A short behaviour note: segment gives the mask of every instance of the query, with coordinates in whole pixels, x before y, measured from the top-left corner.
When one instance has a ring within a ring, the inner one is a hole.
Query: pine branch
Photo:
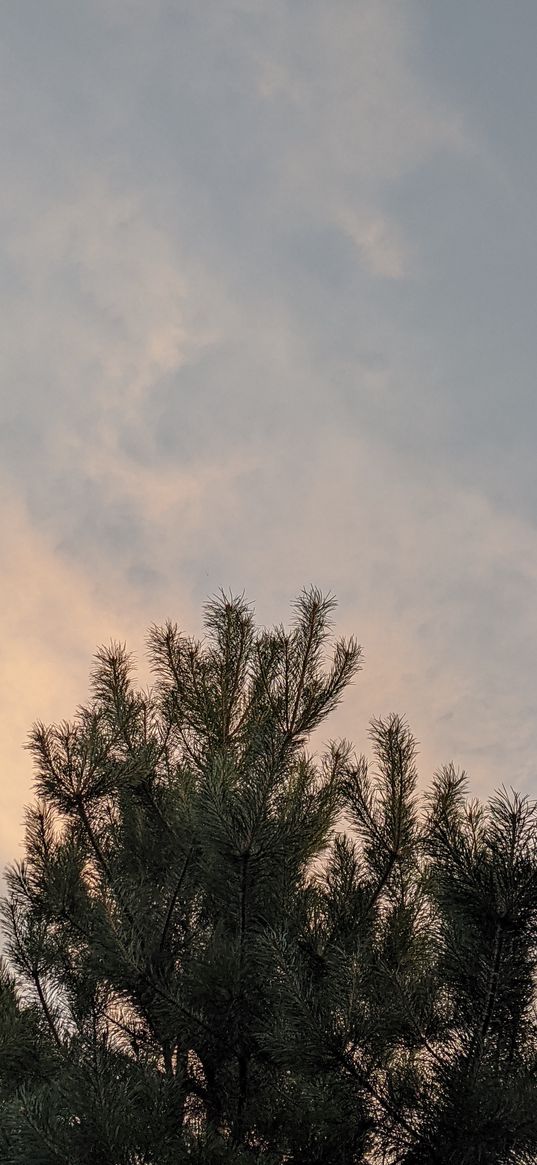
[[[164,924],[160,941],[159,948],[162,952],[164,948],[167,935],[173,914],[181,889],[194,849],[194,843],[192,843],[185,857],[179,878],[170,901]]]
[[[369,915],[374,908],[389,880],[398,856],[396,852],[391,852],[389,856],[382,874],[365,908],[364,915]]]
[[[243,1119],[248,1087],[248,1066],[249,1058],[244,1048],[241,1015],[239,1010],[238,1039],[238,1053],[237,1057],[239,1081],[239,1088],[236,1115],[232,1132],[232,1144],[237,1148],[241,1142],[243,1133]],[[248,868],[250,853],[247,849],[241,857],[240,893],[239,904],[239,951],[237,977],[237,997],[240,1003],[243,987],[243,978],[247,916],[247,902]]]
[[[395,1109],[391,1103],[372,1083],[368,1073],[359,1067],[353,1059],[349,1059],[344,1053],[338,1050],[336,1054],[338,1059],[342,1066],[375,1101],[390,1118],[396,1126],[404,1131],[411,1137],[414,1144],[421,1142],[429,1154],[429,1162],[433,1165],[444,1165],[442,1158],[434,1149],[420,1131],[399,1111]]]
[[[81,796],[77,797],[77,808],[82,821],[95,856],[109,886],[114,893],[127,920],[140,939],[144,940],[133,915],[117,887],[108,863],[92,827]]]
[[[64,1049],[63,1044],[58,1032],[41,983],[40,976],[34,967],[32,974],[33,979],[41,1006],[48,1026],[55,1044],[59,1051],[63,1053]]]
[[[500,970],[504,941],[504,934],[501,925],[497,924],[495,932],[492,963],[485,1007],[479,1026],[472,1040],[468,1057],[467,1072],[475,1075],[478,1070],[484,1050],[486,1038],[491,1024],[498,988]]]
[[[295,699],[290,720],[287,724],[287,734],[292,737],[303,693],[311,651],[312,650],[316,628],[317,616],[319,612],[319,602],[313,597],[309,614],[307,634],[305,646],[303,652],[301,668]]]
[[[431,1045],[422,1030],[409,1003],[407,995],[402,985],[396,972],[390,969],[382,960],[380,965],[384,974],[388,976],[390,980],[395,986],[398,992],[406,1013],[406,1015],[420,1041],[421,1044],[444,1071],[449,1063],[443,1057],[439,1055]]]

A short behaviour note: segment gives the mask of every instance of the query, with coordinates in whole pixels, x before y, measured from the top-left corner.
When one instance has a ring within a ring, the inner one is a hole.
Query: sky
[[[338,596],[337,633],[356,634],[364,649],[364,669],[326,730],[367,751],[368,719],[395,711],[407,717],[420,746],[420,782],[449,760],[468,771],[471,794],[484,797],[503,784],[537,796],[537,507],[536,432],[537,154],[535,133],[537,6],[526,0],[227,0],[16,0],[0,10],[0,213],[3,244],[0,268],[0,528],[2,553],[0,621],[0,861],[18,855],[24,806],[31,797],[32,768],[23,746],[33,721],[68,719],[87,697],[92,654],[100,643],[124,639],[141,663],[148,624],[173,618],[186,633],[199,633],[203,601],[222,587],[250,598],[262,626],[290,620],[292,599],[312,583]]]

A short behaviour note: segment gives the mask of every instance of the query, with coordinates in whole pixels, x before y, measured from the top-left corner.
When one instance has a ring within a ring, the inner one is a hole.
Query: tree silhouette
[[[371,723],[372,766],[342,741],[317,760],[307,753],[308,738],[336,705],[360,666],[361,652],[354,639],[329,644],[334,601],[311,588],[298,598],[291,628],[258,629],[245,600],[221,596],[205,605],[205,640],[187,639],[173,624],[151,629],[147,643],[155,681],[150,691],[136,691],[127,650],[117,643],[96,653],[90,701],[69,724],[35,726],[29,742],[36,764],[36,803],[27,811],[25,859],[10,868],[3,910],[7,946],[0,984],[0,1160],[16,1165],[175,1165],[182,1162],[450,1165],[535,1161],[537,1150],[537,1046],[535,1016],[537,857],[535,804],[503,789],[485,806],[468,799],[465,777],[449,766],[438,772],[428,793],[418,800],[415,743],[405,721],[394,715]]]

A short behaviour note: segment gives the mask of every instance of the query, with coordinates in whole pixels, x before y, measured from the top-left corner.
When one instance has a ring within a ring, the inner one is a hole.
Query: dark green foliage
[[[257,630],[245,601],[220,598],[206,605],[206,640],[188,640],[170,623],[148,636],[155,686],[146,693],[133,688],[130,658],[120,644],[98,652],[90,702],[68,725],[34,727],[30,743],[36,766],[36,804],[27,811],[25,860],[10,869],[4,910],[7,963],[0,974],[0,1161],[13,1165],[177,1165],[185,1162],[242,1165],[397,1165],[521,1165],[537,1160],[537,1035],[535,1021],[537,858],[535,806],[502,790],[485,807],[467,799],[464,777],[447,767],[418,804],[414,741],[405,722],[395,716],[372,722],[373,769],[343,741],[316,762],[306,751],[307,739],[334,707],[361,664],[356,642],[337,642],[326,664],[333,601],[312,590],[299,597],[292,629]]]

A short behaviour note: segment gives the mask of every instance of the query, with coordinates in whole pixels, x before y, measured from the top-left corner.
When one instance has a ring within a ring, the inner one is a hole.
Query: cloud
[[[340,212],[339,219],[341,227],[351,240],[370,274],[374,276],[391,279],[401,279],[408,273],[408,251],[397,236],[397,229],[378,213],[369,213],[363,210],[345,208]]]
[[[24,359],[26,375],[35,371],[39,356],[52,345],[54,393],[69,392],[78,404],[82,389],[89,391],[106,420],[110,411],[126,410],[163,373],[179,367],[189,354],[184,313],[185,287],[178,257],[170,254],[170,240],[148,222],[135,195],[115,192],[98,179],[85,176],[83,186],[77,184],[67,197],[36,209],[28,206],[9,242],[9,257],[18,275],[18,287],[13,289],[10,324],[22,322],[26,312],[25,345],[21,352],[18,332],[12,333],[11,359]],[[85,377],[82,385],[73,378],[76,374]]]
[[[504,774],[531,785],[535,736],[529,698],[534,676],[535,625],[532,610],[536,559],[533,522],[522,511],[523,480],[531,483],[531,461],[512,458],[508,471],[517,483],[510,514],[498,494],[500,446],[507,427],[521,440],[520,415],[504,407],[496,424],[489,406],[495,386],[482,352],[498,358],[503,302],[492,300],[502,271],[482,266],[498,235],[486,209],[493,197],[465,113],[422,69],[423,9],[397,0],[272,0],[206,0],[199,4],[103,0],[85,8],[56,0],[44,20],[42,5],[29,1],[12,7],[7,22],[6,109],[2,130],[8,164],[0,198],[2,225],[9,241],[0,290],[4,390],[0,439],[6,484],[5,667],[3,694],[9,731],[2,746],[7,770],[3,852],[13,845],[30,777],[27,757],[18,750],[31,719],[67,716],[84,693],[92,649],[112,635],[140,645],[147,623],[170,615],[196,632],[203,598],[221,585],[248,592],[263,622],[279,621],[303,583],[313,582],[340,595],[340,626],[364,640],[367,666],[336,721],[363,748],[368,716],[396,709],[407,713],[422,744],[424,775],[449,756],[471,767],[474,786],[485,789]]]

